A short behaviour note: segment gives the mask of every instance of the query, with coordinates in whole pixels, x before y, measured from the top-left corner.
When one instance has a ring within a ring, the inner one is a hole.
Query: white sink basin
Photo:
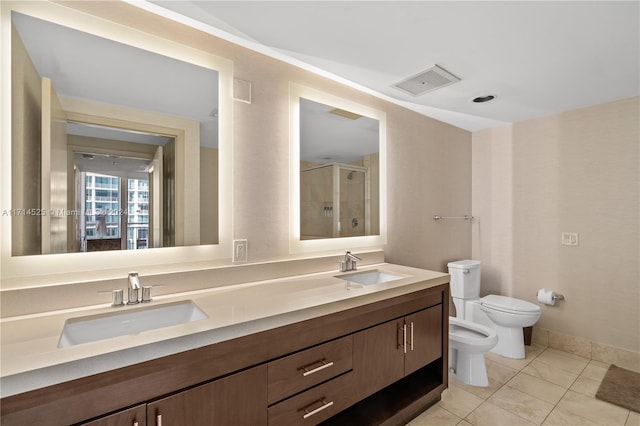
[[[65,323],[58,345],[61,348],[94,341],[146,331],[208,318],[191,300],[154,306],[152,305],[135,309],[128,309],[111,313],[69,319]]]
[[[372,270],[374,271],[369,271],[345,275],[338,276],[336,277],[349,282],[364,285],[370,285],[379,284],[405,278],[405,276],[396,275],[384,272],[377,270]]]

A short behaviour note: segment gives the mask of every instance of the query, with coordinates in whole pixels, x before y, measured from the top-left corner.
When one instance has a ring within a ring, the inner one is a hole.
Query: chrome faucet
[[[138,292],[140,288],[139,276],[137,272],[130,272],[128,276],[128,299],[127,304],[130,305],[139,304],[139,299]]]
[[[344,260],[340,262],[340,272],[354,271],[357,270],[357,261],[362,260],[361,258],[356,255],[351,253],[350,251],[346,251]]]

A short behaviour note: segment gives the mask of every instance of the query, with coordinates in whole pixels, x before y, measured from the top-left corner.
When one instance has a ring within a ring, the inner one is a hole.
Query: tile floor
[[[532,345],[526,347],[526,358],[521,360],[508,359],[492,353],[485,355],[490,385],[486,388],[468,386],[450,376],[449,387],[442,395],[441,401],[410,422],[408,426],[446,425],[471,426],[564,425],[627,425],[640,426],[640,414],[595,398],[595,393],[608,368],[607,364],[548,347]]]

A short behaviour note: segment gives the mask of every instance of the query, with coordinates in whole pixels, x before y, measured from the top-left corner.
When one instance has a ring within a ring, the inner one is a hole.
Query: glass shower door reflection
[[[339,171],[340,225],[340,237],[350,237],[367,235],[366,230],[367,226],[366,191],[366,173],[363,171],[341,167]]]

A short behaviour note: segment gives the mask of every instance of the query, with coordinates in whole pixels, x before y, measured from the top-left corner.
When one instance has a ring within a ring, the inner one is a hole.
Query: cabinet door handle
[[[322,359],[300,369],[303,370],[303,376],[307,376],[315,373],[329,367],[333,366],[335,364],[332,362],[328,362],[327,363],[325,359]],[[313,365],[320,363],[321,365],[315,368],[311,369],[312,364]]]
[[[403,326],[403,351],[406,355],[407,351],[407,327],[406,322]]]
[[[159,413],[156,417],[156,426],[162,426],[162,415],[160,414]]]
[[[133,426],[139,426],[139,422],[138,421],[134,421]]]
[[[410,324],[410,350],[413,351],[414,349],[414,324],[412,321]]]
[[[316,401],[311,404],[303,409],[302,411],[304,411],[303,419],[306,419],[328,408],[333,405],[333,401],[327,401],[323,399]],[[310,411],[310,407],[318,403],[322,404],[321,406],[315,409],[311,410]]]

